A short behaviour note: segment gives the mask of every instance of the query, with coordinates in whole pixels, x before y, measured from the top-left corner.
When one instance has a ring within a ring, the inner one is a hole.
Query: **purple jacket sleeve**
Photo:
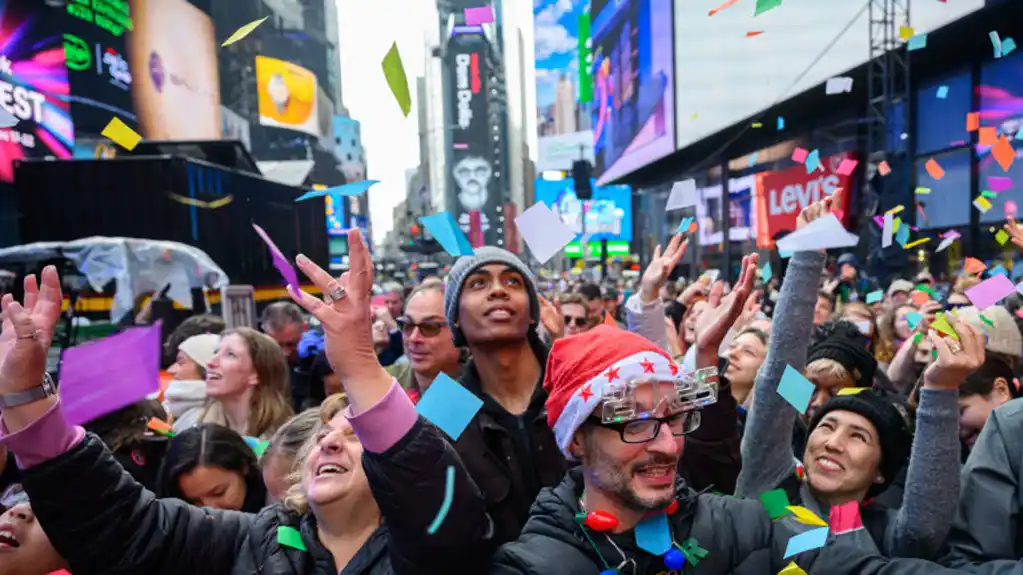
[[[68,451],[83,440],[85,433],[82,427],[68,425],[62,413],[61,404],[59,400],[41,417],[17,433],[9,434],[5,423],[0,417],[0,443],[14,453],[19,468],[28,469],[54,458]]]
[[[365,411],[356,415],[350,407],[345,414],[366,451],[376,453],[384,453],[393,446],[410,431],[418,418],[418,414],[407,394],[398,383],[393,379],[391,387],[382,399]]]

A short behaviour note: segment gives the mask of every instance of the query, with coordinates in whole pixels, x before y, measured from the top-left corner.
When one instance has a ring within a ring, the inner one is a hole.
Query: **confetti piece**
[[[993,127],[981,127],[978,131],[978,141],[979,145],[987,147],[995,145],[997,138],[997,130]]]
[[[175,437],[171,425],[160,419],[153,417],[147,422],[147,428],[157,433],[170,437]]]
[[[262,457],[269,445],[269,441],[260,439],[256,437],[244,436],[243,439],[246,444],[251,448],[257,458]]]
[[[995,239],[1000,245],[1004,246],[1010,238],[1009,234],[1003,230],[999,230],[995,235]]]
[[[915,190],[915,194],[918,195],[927,195],[931,193],[931,188],[923,187],[917,187]]]
[[[798,521],[808,525],[824,527],[828,526],[826,522],[811,511],[801,506],[787,506],[786,508],[793,516]],[[845,388],[848,389],[856,389],[854,388]],[[839,393],[841,396],[841,391]]]
[[[882,176],[886,176],[891,173],[891,169],[889,164],[885,161],[883,161],[878,164],[878,171]]]
[[[853,83],[853,79],[850,77],[834,77],[828,79],[825,86],[826,90],[826,95],[834,95],[842,93],[848,93],[852,91]]]
[[[576,233],[555,214],[544,202],[540,201],[516,217],[514,221],[519,232],[535,258],[543,265],[576,238]]]
[[[858,163],[858,161],[854,159],[847,158],[842,160],[838,168],[837,167],[836,173],[840,175],[847,176],[851,175],[855,169]]]
[[[436,533],[444,522],[453,502],[455,483],[455,466],[449,465],[446,470],[446,479],[444,497],[437,514],[427,529],[428,534],[432,535]]]
[[[896,233],[895,239],[904,249],[909,241],[910,234],[910,230],[908,226],[900,226]]]
[[[825,545],[829,532],[829,527],[820,527],[820,528],[801,533],[790,538],[788,541],[785,553],[783,558],[788,558],[806,551],[817,549]]]
[[[939,312],[936,316],[934,321],[931,322],[930,327],[937,331],[940,334],[959,339],[959,337],[950,324],[945,316],[944,312]]]
[[[943,85],[938,87],[936,95],[937,99],[946,99],[949,91],[949,86]]]
[[[750,157],[749,164],[750,167],[754,167],[758,156],[758,152],[754,152]]]
[[[911,294],[911,299],[916,306],[921,306],[927,303],[931,300],[930,296],[926,292],[915,290]]]
[[[467,237],[449,212],[440,212],[432,215],[419,218],[420,222],[447,253],[455,257],[466,255],[472,255],[474,251]]]
[[[296,271],[290,262],[285,258],[283,254],[264,230],[258,224],[252,224],[252,226],[268,247],[271,253],[272,261],[274,266],[285,280],[286,284],[292,286],[295,290],[299,289],[299,283]]]
[[[987,179],[989,187],[996,193],[1005,191],[1011,188],[1013,184],[1011,178],[1002,176],[988,176]]]
[[[915,330],[917,326],[924,319],[923,315],[917,312],[910,312],[906,314],[906,319],[907,323],[911,330]]]
[[[855,500],[841,505],[833,506],[829,512],[829,522],[832,533],[837,534],[844,533],[864,528],[860,511],[860,502]]]
[[[915,33],[914,28],[907,26],[899,26],[899,35],[900,39],[904,41],[908,41]]]
[[[1000,274],[996,274],[977,285],[971,288],[967,289],[964,293],[977,308],[982,310],[996,304],[1007,296],[1015,291],[1015,287],[1011,281],[1004,275]]]
[[[478,26],[480,25],[494,22],[494,15],[490,6],[481,6],[483,7],[464,8],[464,14],[467,27],[468,26]]]
[[[1002,54],[1002,47],[998,32],[996,31],[989,31],[989,38],[992,44],[994,52],[994,58],[1000,58]]]
[[[678,233],[688,232],[690,227],[694,220],[694,218],[690,217],[686,217],[682,219],[676,231]]]
[[[927,34],[919,34],[913,36],[908,40],[907,45],[907,51],[914,51],[926,48],[927,46]]]
[[[979,112],[969,112],[966,117],[966,128],[967,132],[971,132],[979,130],[980,125],[980,121]]]
[[[380,182],[376,180],[362,180],[364,181],[354,182],[320,190],[313,190],[305,193],[295,199],[295,203],[314,198],[326,196],[356,196],[366,191],[372,186]]]
[[[752,128],[757,129],[761,128],[762,127],[762,123],[760,122],[753,122],[751,125]]]
[[[449,436],[453,440],[457,440],[466,427],[482,406],[482,401],[474,394],[466,389],[454,380],[441,372],[423,395],[416,407],[417,412],[423,416]]]
[[[233,202],[233,195],[229,195],[212,201],[207,201],[199,200],[195,198],[191,198],[170,192],[168,195],[170,199],[179,203],[203,209],[217,209],[225,206]]]
[[[991,209],[992,205],[988,199],[981,196],[973,200],[973,204],[981,213],[985,213]]]
[[[791,158],[794,161],[798,163],[804,163],[806,160],[809,152],[802,148],[798,147],[793,150]]]
[[[716,8],[709,11],[709,16],[713,16],[718,12],[723,10],[737,3],[740,0],[727,0]]]
[[[922,238],[906,244],[905,243],[904,248],[906,249],[910,249],[919,245],[929,242],[931,238]]]
[[[991,150],[991,154],[997,161],[1004,171],[1008,171],[1015,160],[1015,150],[1007,138],[1003,134],[993,146]]]
[[[1008,56],[1010,54],[1017,48],[1016,44],[1013,38],[1009,37],[1002,40],[1002,57]]]
[[[411,101],[409,88],[406,73],[395,41],[385,56],[382,62],[382,66],[385,77],[391,91],[399,105],[405,117],[409,115],[411,108]]]
[[[808,225],[787,235],[776,243],[779,252],[784,251],[792,252],[801,251],[811,251],[821,249],[827,249],[856,246],[859,242],[859,237],[848,232],[837,218],[834,213],[829,213],[812,222]]]
[[[673,184],[668,200],[666,204],[665,211],[671,211],[696,205],[698,200],[696,184],[694,179],[687,179]]]
[[[777,120],[777,131],[781,131],[784,130],[785,126],[785,122],[784,117],[778,115]]]
[[[771,10],[776,8],[782,5],[782,0],[757,0],[755,8],[754,17]]]
[[[988,191],[982,191],[980,196],[991,199],[995,199],[997,196],[994,192]]]
[[[890,209],[885,212],[886,215],[895,215],[900,213],[906,209],[904,205],[900,204]]]
[[[693,113],[690,119],[692,120],[696,120],[698,117],[698,113]]]
[[[964,271],[968,274],[974,275],[982,273],[987,267],[984,263],[977,259],[972,257],[967,257],[964,262]]]
[[[883,219],[882,238],[882,247],[886,248],[892,245],[893,241],[894,227],[894,218],[892,214],[889,213],[884,215]]]
[[[802,569],[799,565],[792,561],[776,575],[807,575],[806,571]]]
[[[634,528],[634,535],[637,546],[641,549],[654,555],[662,555],[668,552],[672,547],[672,535],[668,520],[667,513],[657,513],[640,521]]]
[[[277,530],[277,541],[279,545],[289,547],[303,551],[307,551],[307,549],[298,530],[288,526],[279,526]]]
[[[122,147],[130,151],[134,150],[143,137],[137,133],[124,123],[118,117],[113,117],[101,133],[101,135],[113,141]]]
[[[999,274],[1004,275],[1008,278],[1008,272],[1000,263],[993,268],[987,270],[987,275],[991,276]]]
[[[246,24],[238,29],[225,40],[221,45],[223,47],[236,43],[247,36],[252,32],[260,25],[270,17],[268,16],[261,19]]]
[[[815,149],[810,152],[807,157],[805,163],[807,174],[811,174],[815,171],[819,169],[823,169],[820,161],[820,157],[819,150],[815,148]]]
[[[937,180],[941,180],[945,176],[945,172],[938,162],[934,158],[930,158],[925,164],[925,168],[928,173],[933,179]]]
[[[754,31],[746,32],[746,37],[748,38],[758,36],[764,33],[764,31],[760,30],[762,31]]]
[[[880,289],[875,291],[871,292],[866,295],[866,302],[868,305],[876,303],[882,301],[884,297],[884,293]]]
[[[788,499],[787,495],[783,489],[776,489],[760,494],[759,499],[762,505],[764,506],[772,520],[780,518],[790,514],[789,508],[791,504]]]
[[[783,376],[778,385],[778,393],[800,413],[804,413],[807,409],[815,387],[798,371],[790,366],[786,366]]]
[[[840,396],[857,395],[872,388],[868,387],[849,387],[840,389],[836,394]]]
[[[764,283],[768,283],[772,279],[773,275],[770,262],[767,262],[764,266],[760,271],[761,278]]]

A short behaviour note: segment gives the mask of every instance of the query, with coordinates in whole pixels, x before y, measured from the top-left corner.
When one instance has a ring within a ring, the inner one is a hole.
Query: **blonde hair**
[[[822,358],[813,361],[808,364],[805,369],[807,377],[813,374],[822,374],[837,379],[843,379],[852,377],[848,370],[840,363],[834,359],[826,358]]]
[[[287,479],[289,486],[282,501],[285,508],[296,513],[303,515],[309,511],[309,503],[301,479],[301,471],[305,461],[310,455],[317,444],[319,431],[326,425],[340,412],[348,407],[348,400],[345,393],[340,393],[329,396],[324,400],[319,409],[319,417],[320,421],[312,433],[299,450],[294,459],[291,471]]]
[[[253,368],[257,375],[258,383],[254,388],[250,401],[245,436],[262,437],[272,434],[292,416],[293,412],[287,398],[289,386],[289,370],[287,361],[277,343],[270,337],[251,328],[240,327],[225,331],[221,335],[221,340],[230,335],[238,335],[244,342],[249,352]],[[212,407],[219,402],[214,398],[209,398],[200,420],[205,420]]]
[[[979,276],[969,275],[961,275],[954,284],[951,293],[956,294],[961,294],[965,295],[965,291],[981,283],[981,279]]]

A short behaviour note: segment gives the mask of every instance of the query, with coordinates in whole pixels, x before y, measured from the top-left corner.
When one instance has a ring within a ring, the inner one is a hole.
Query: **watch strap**
[[[43,382],[39,385],[24,391],[7,394],[0,394],[0,410],[27,404],[37,401],[56,394],[52,380],[48,374],[44,374]]]

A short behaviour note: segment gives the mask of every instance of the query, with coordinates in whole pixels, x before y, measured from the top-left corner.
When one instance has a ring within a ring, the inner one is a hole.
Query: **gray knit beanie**
[[[457,326],[459,303],[465,279],[473,272],[481,267],[491,264],[504,264],[518,271],[525,279],[529,300],[531,322],[536,325],[539,321],[539,304],[534,279],[529,269],[520,259],[510,252],[504,249],[492,246],[484,246],[475,249],[473,255],[460,257],[452,267],[448,275],[445,290],[445,310],[446,318],[452,332],[455,345],[461,347],[467,344],[463,334]]]

